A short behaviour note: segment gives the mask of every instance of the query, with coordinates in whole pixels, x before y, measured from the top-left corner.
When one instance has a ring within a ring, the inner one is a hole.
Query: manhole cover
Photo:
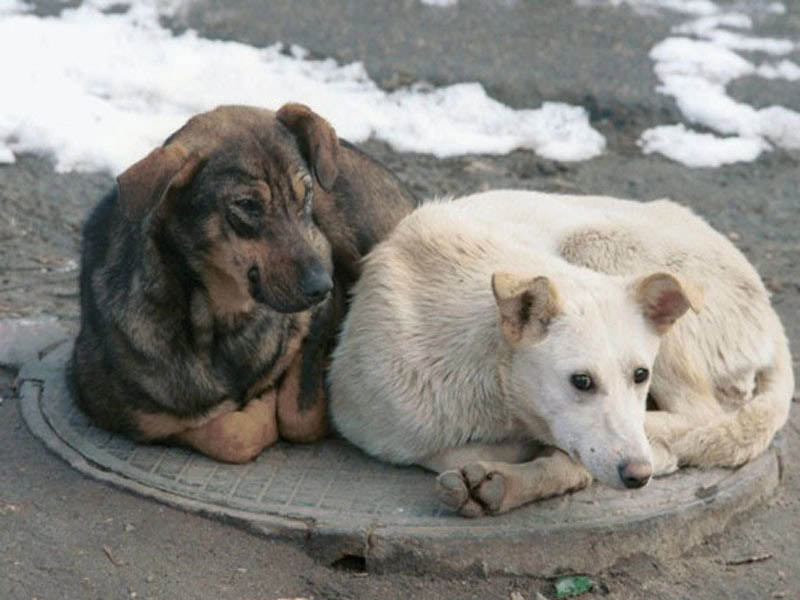
[[[590,573],[605,569],[621,558],[642,552],[662,559],[679,554],[709,535],[722,531],[730,518],[772,494],[780,479],[778,450],[773,449],[739,470],[686,471],[655,481],[642,490],[624,492],[595,485],[578,493],[528,505],[505,515],[469,521],[451,513],[436,503],[432,475],[418,468],[394,468],[369,458],[339,439],[310,445],[278,444],[247,465],[223,465],[182,448],[138,445],[92,426],[73,402],[67,390],[64,371],[72,346],[66,338],[60,345],[49,339],[46,348],[31,353],[19,376],[23,415],[31,431],[74,467],[95,478],[182,508],[230,520],[262,533],[295,539],[321,560],[331,563],[344,557],[362,557],[368,569],[383,570],[508,572],[548,576],[565,570]]]

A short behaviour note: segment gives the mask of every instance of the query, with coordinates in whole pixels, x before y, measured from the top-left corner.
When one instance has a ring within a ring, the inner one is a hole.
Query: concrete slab
[[[780,445],[739,470],[683,471],[638,491],[622,492],[596,485],[572,495],[532,504],[506,515],[472,521],[464,519],[439,506],[433,493],[433,475],[417,468],[395,468],[370,459],[340,439],[312,445],[278,444],[247,465],[224,465],[180,448],[138,445],[92,426],[75,406],[67,390],[64,372],[72,344],[52,341],[60,335],[57,322],[0,323],[0,332],[15,331],[15,336],[0,336],[0,357],[11,356],[7,347],[13,339],[16,356],[27,357],[17,380],[23,417],[31,431],[70,465],[93,478],[180,508],[232,522],[257,533],[295,541],[328,565],[346,557],[359,557],[370,571],[384,571],[513,573],[549,576],[565,571],[597,573],[628,557],[643,553],[661,559],[675,556],[724,529],[731,519],[771,495],[781,480]]]

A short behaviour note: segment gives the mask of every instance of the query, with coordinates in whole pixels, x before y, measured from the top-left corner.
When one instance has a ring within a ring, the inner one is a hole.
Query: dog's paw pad
[[[505,479],[502,474],[495,472],[490,472],[479,486],[473,490],[472,495],[478,499],[488,512],[496,512],[501,511],[506,495],[506,490]]]
[[[452,470],[441,473],[436,480],[436,491],[439,499],[442,503],[455,510],[459,510],[466,503],[469,498],[469,491],[460,471],[456,470]]]
[[[485,513],[484,507],[480,503],[476,501],[469,497],[460,509],[459,512],[462,516],[469,518],[475,518],[483,516]]]
[[[486,466],[480,463],[471,463],[459,470],[452,470],[441,473],[436,480],[436,491],[441,502],[450,508],[459,512],[462,516],[474,518],[487,514],[504,512],[508,509],[504,505],[508,491],[505,478],[501,473],[487,470]]]
[[[462,468],[461,472],[462,472],[465,480],[466,480],[470,490],[473,490],[479,486],[487,477],[487,472],[485,467],[479,463],[472,463]]]

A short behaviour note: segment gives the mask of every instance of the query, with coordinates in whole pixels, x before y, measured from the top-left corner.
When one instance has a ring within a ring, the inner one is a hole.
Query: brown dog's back
[[[347,142],[340,143],[329,123],[302,105],[288,104],[276,112],[244,106],[223,107],[193,118],[157,149],[118,178],[119,186],[97,205],[85,226],[81,270],[81,328],[69,373],[78,402],[99,426],[145,440],[169,437],[222,411],[243,407],[250,399],[270,389],[282,389],[284,422],[302,422],[302,412],[315,410],[324,416],[323,372],[343,310],[346,292],[358,276],[360,259],[417,204],[409,191],[384,167]],[[324,278],[333,276],[333,292],[325,295]]]

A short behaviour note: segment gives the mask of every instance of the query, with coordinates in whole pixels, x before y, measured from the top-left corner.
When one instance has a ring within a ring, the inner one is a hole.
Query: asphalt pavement
[[[640,14],[626,6],[584,6],[564,0],[462,0],[453,8],[424,7],[416,0],[287,0],[227,2],[197,1],[166,22],[177,31],[190,27],[209,37],[265,45],[280,41],[305,46],[314,56],[363,61],[369,74],[386,90],[420,80],[438,85],[479,80],[494,97],[514,107],[537,107],[542,101],[563,101],[585,106],[608,142],[604,155],[583,163],[557,163],[523,150],[501,157],[473,155],[442,160],[426,155],[401,154],[376,141],[364,144],[421,195],[459,194],[481,189],[511,187],[578,193],[602,193],[645,200],[668,196],[692,207],[737,243],[763,274],[796,352],[800,342],[800,152],[768,151],[755,162],[713,169],[689,169],[656,155],[643,156],[635,143],[644,128],[681,120],[672,100],[658,94],[648,50],[685,18],[663,10]],[[23,426],[12,386],[15,365],[0,366],[0,598],[12,600],[151,598],[157,599],[418,598],[534,599],[538,592],[555,597],[552,580],[472,572],[453,574],[365,573],[358,562],[329,565],[298,544],[255,536],[222,522],[170,508],[85,478],[47,451]],[[644,555],[622,562],[598,576],[594,597],[675,599],[690,598],[796,598],[800,587],[800,419],[795,406],[784,434],[783,484],[773,499],[731,523],[726,531],[674,560],[659,561]],[[0,319],[55,316],[68,332],[76,331],[78,312],[76,274],[80,226],[90,208],[113,182],[108,174],[56,174],[48,157],[27,155],[0,170]],[[730,85],[733,96],[758,107],[778,104],[800,110],[796,83],[745,78]],[[800,2],[792,1],[783,16],[759,12],[758,34],[800,39]],[[63,2],[36,2],[41,14],[57,13]],[[742,2],[740,6],[757,11],[759,2]],[[800,51],[788,57],[800,63]]]

